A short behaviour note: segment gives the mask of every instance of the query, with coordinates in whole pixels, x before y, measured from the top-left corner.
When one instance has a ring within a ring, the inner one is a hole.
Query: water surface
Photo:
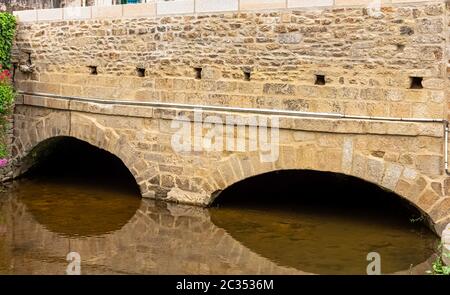
[[[402,271],[422,274],[429,267],[425,261],[433,254],[437,241],[436,236],[424,226],[402,219],[364,214],[347,214],[332,210],[318,210],[314,207],[276,206],[260,202],[221,203],[210,209],[142,200],[136,190],[68,178],[41,178],[16,181],[0,195],[0,274],[64,274],[67,267],[66,255],[73,251],[80,253],[82,274],[298,274],[306,273],[329,274],[364,274],[367,265],[366,254],[374,251],[381,254],[383,274]]]

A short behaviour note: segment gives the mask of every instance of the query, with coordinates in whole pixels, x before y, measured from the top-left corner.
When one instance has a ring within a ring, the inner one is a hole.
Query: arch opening
[[[409,269],[413,266],[429,267],[424,264],[435,252],[438,242],[437,236],[428,228],[429,217],[405,199],[376,185],[354,177],[341,174],[306,170],[281,170],[252,177],[234,184],[218,194],[210,210],[212,222],[218,226],[223,228],[235,238],[249,248],[281,265],[292,267],[302,271],[323,274],[365,274],[368,263],[367,258],[368,253],[375,252],[380,253],[382,260],[382,273],[393,273]]]
[[[139,188],[133,176],[121,160],[113,154],[85,142],[72,137],[61,136],[48,139],[37,145],[27,156],[24,162],[28,169],[14,184],[12,193],[24,203],[37,221],[50,230],[59,234],[67,236],[96,236],[119,230],[133,217],[140,206],[141,201]]]

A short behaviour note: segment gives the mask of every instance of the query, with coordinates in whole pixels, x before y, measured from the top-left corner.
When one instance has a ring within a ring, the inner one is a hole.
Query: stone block
[[[60,94],[61,86],[60,84],[49,83],[45,83],[36,82],[32,83],[32,91],[36,93],[51,94]]]
[[[311,7],[332,6],[334,5],[334,0],[288,0],[287,5],[288,8]]]
[[[18,22],[32,22],[37,21],[37,10],[25,10],[21,11],[15,11],[14,10],[13,15],[17,16]]]
[[[342,158],[342,172],[347,173],[347,174],[351,172],[353,161],[353,139],[351,138],[345,138],[343,143]]]
[[[361,178],[365,178],[367,167],[367,160],[365,156],[358,154],[354,154],[353,158],[352,169],[352,175]]]
[[[175,187],[170,190],[167,194],[167,200],[171,201],[175,201],[178,203],[186,204],[207,205],[209,202],[209,196],[205,194],[198,193],[187,191],[185,191]]]
[[[81,95],[82,91],[82,87],[77,85],[69,85],[61,84],[61,95],[63,96],[67,96],[78,97]]]
[[[155,199],[156,195],[154,191],[149,190],[149,191],[142,193],[142,197],[145,198],[151,199]]]
[[[45,9],[37,10],[37,20],[40,21],[53,21],[62,20],[63,18],[63,9],[58,8],[56,9]]]
[[[416,3],[423,2],[429,2],[429,0],[392,0],[390,1],[394,4],[405,3],[414,3],[418,2]]]
[[[152,17],[156,15],[156,4],[154,3],[144,3],[140,4],[135,4],[123,5],[123,9],[122,16],[125,17]]]
[[[358,6],[373,7],[374,3],[389,4],[391,3],[391,0],[379,0],[379,2],[378,2],[374,0],[335,0],[335,5],[338,6]],[[409,2],[415,2],[415,0],[406,0]]]
[[[156,10],[158,15],[177,14],[193,14],[195,11],[195,0],[182,0],[180,1],[170,1],[158,2],[156,3],[157,7]]]
[[[382,186],[388,189],[393,190],[395,189],[399,180],[401,175],[402,175],[403,168],[401,165],[390,163],[388,163],[382,180]]]
[[[240,0],[239,4],[239,8],[241,11],[244,10],[255,10],[274,9],[281,9],[286,8],[286,1],[284,0]]]
[[[416,166],[418,170],[419,171],[427,175],[440,175],[442,170],[443,166],[442,156],[436,155],[417,155],[415,161],[416,159]]]
[[[440,199],[440,201],[435,205],[434,205],[431,211],[429,214],[433,220],[439,220],[444,218],[449,217],[450,207],[450,197],[444,197],[446,198]]]
[[[427,78],[423,80],[422,84],[424,88],[431,89],[435,89],[433,90],[439,89],[437,90],[446,88],[445,87],[445,82],[443,79],[433,78]]]
[[[92,18],[120,18],[122,17],[123,9],[122,5],[117,5],[113,6],[93,6],[92,9]]]
[[[423,210],[425,211],[432,207],[439,199],[439,197],[434,191],[427,189],[420,195],[420,196],[417,202],[418,206]]]
[[[376,183],[380,183],[381,180],[383,176],[384,170],[384,161],[380,159],[376,158],[368,158],[367,165],[367,173],[366,175],[367,179]]]
[[[195,12],[198,13],[218,12],[237,11],[238,11],[239,7],[239,1],[237,0],[229,0],[225,1],[221,0],[195,0]]]
[[[301,141],[299,142],[310,141],[314,141],[316,137],[316,134],[312,132],[300,131],[295,131],[293,135],[295,141]]]
[[[80,19],[90,19],[92,16],[92,8],[90,7],[65,7],[63,10],[63,16],[65,20]]]

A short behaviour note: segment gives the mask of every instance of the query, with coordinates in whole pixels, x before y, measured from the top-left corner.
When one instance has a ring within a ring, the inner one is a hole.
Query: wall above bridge
[[[382,6],[382,17],[374,17],[365,7],[326,7],[310,9],[280,9],[261,12],[249,11],[245,13],[229,12],[153,17],[131,16],[123,19],[119,13],[115,18],[31,22],[19,23],[14,58],[20,66],[30,62],[37,67],[32,74],[15,71],[18,91],[119,100],[153,101],[296,110],[312,112],[325,112],[375,116],[444,118],[447,112],[445,92],[447,82],[446,21],[447,9],[443,2],[422,3]],[[103,8],[95,7],[88,9],[135,9],[140,6],[128,5]],[[201,79],[195,79],[201,71]],[[146,10],[137,9],[136,14]]]

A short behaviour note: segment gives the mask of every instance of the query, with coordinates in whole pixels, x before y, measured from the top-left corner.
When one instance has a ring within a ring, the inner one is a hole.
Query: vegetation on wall
[[[11,63],[10,59],[11,55],[11,49],[16,27],[16,19],[11,13],[4,12],[0,14],[0,158],[7,156],[7,149],[5,145],[5,132],[7,128],[7,117],[10,113],[15,98],[15,94],[11,79]]]
[[[0,63],[4,69],[8,69],[11,67],[10,63],[11,49],[15,32],[16,26],[16,19],[12,14],[5,12],[0,13]]]

